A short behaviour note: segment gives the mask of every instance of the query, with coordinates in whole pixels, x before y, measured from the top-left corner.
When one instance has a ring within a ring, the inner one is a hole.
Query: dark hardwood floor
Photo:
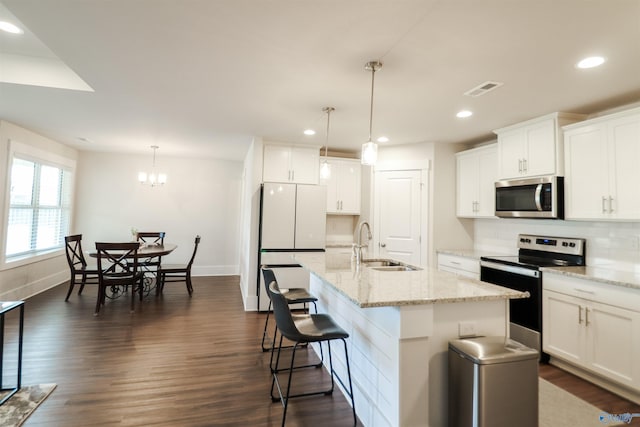
[[[195,277],[193,298],[189,297],[183,283],[168,285],[163,297],[148,296],[142,303],[136,302],[136,313],[130,313],[128,296],[107,303],[98,316],[93,316],[96,288],[88,285],[81,297],[74,293],[66,304],[64,299],[67,288],[65,284],[28,299],[26,303],[25,322],[23,384],[57,383],[57,389],[25,423],[25,427],[46,426],[277,426],[281,423],[282,406],[270,400],[269,353],[261,352],[260,341],[265,314],[243,311],[237,277]],[[291,400],[287,419],[287,426],[305,426],[314,425],[349,426],[352,422],[351,407],[337,389],[332,396],[320,396]],[[541,366],[540,376],[609,412],[640,412],[639,407],[551,366]],[[305,370],[296,384],[297,390],[327,383],[329,376],[324,369]]]

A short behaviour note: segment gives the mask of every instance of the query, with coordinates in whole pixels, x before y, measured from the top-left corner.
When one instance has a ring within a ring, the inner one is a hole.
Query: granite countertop
[[[363,265],[357,266],[351,261],[351,257],[344,254],[318,253],[298,253],[293,256],[298,263],[361,307],[374,307],[430,304],[526,298],[529,294],[430,268],[413,271],[379,271]]]
[[[616,270],[598,267],[584,266],[577,266],[573,267],[547,267],[541,268],[542,271],[552,273],[588,280],[640,290],[640,273]]]

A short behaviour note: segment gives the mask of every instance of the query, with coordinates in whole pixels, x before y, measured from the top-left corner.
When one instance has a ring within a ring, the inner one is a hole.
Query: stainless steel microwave
[[[546,176],[537,178],[499,181],[495,183],[495,215],[499,217],[541,218],[564,219],[564,178],[557,176]]]

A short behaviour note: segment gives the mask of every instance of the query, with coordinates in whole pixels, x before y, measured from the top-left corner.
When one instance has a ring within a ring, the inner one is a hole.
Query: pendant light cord
[[[372,66],[371,92],[370,111],[370,115],[369,136],[369,141],[372,141],[372,124],[373,114],[374,92],[374,83],[376,68],[375,66]]]
[[[325,159],[328,155],[328,144],[329,140],[330,120],[330,116],[331,112],[335,111],[335,107],[325,107],[324,106],[323,111],[327,113],[327,125],[326,129],[325,150]]]

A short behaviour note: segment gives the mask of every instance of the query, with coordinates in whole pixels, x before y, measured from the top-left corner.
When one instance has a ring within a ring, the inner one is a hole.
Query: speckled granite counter
[[[583,266],[581,267],[548,267],[542,268],[542,271],[584,279],[619,286],[636,289],[640,290],[640,273],[628,272],[596,267]]]
[[[319,253],[299,253],[294,256],[298,263],[338,291],[361,308],[374,307],[397,306],[476,301],[502,300],[528,297],[528,293],[524,293],[430,268],[414,271],[381,271],[362,265],[358,267],[351,262],[351,258],[341,254]]]

